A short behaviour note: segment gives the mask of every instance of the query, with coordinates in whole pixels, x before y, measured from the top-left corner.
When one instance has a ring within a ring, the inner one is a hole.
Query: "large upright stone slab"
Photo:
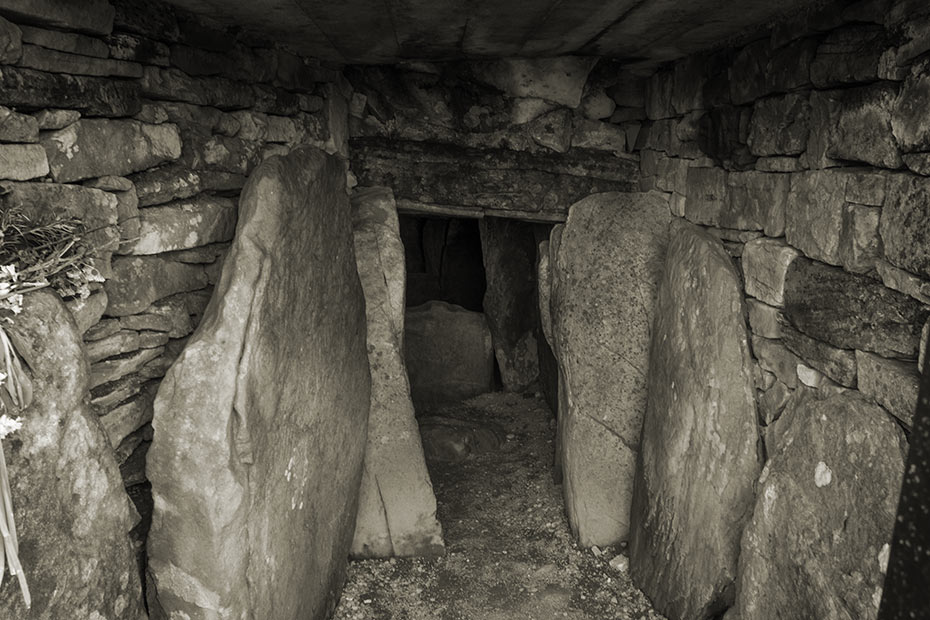
[[[728,253],[718,241],[696,227],[685,224],[673,233],[657,302],[648,375],[648,401],[637,468],[631,518],[631,575],[663,615],[673,618],[703,619],[712,617],[732,604],[740,537],[753,502],[753,486],[762,464],[757,449],[758,434],[753,379],[753,362],[749,348],[741,280]]]
[[[572,205],[554,260],[550,261],[552,284],[550,303],[553,335],[563,383],[560,390],[559,433],[566,508],[572,530],[582,545],[609,545],[627,539],[634,470],[643,416],[646,409],[647,372],[653,309],[665,255],[670,215],[665,197],[657,193],[638,194],[598,193]]]
[[[876,619],[888,560],[898,495],[904,470],[904,435],[898,426],[881,408],[850,392],[822,400],[806,399],[788,408],[778,423],[786,426],[778,448],[763,471],[753,514],[742,538],[737,605],[740,620],[769,620],[773,618]]]
[[[387,188],[371,188],[356,193],[352,200],[355,249],[358,271],[366,301],[368,358],[371,374],[371,408],[364,470],[361,483],[359,507],[351,553],[358,557],[427,556],[442,554],[444,550],[441,527],[436,518],[436,501],[427,469],[409,387],[403,352],[406,266],[393,193]]]
[[[523,391],[537,378],[539,372],[536,336],[536,245],[532,223],[496,218],[485,218],[479,221],[483,261],[487,284],[483,301],[484,310],[492,336],[495,354],[505,391]]]
[[[6,574],[0,589],[0,618],[55,620],[62,618],[92,618],[144,620],[141,586],[129,535],[134,523],[113,452],[89,405],[88,373],[80,334],[68,310],[53,292],[42,291],[26,295],[22,312],[7,329],[16,336],[21,356],[30,368],[35,400],[21,413],[23,428],[4,440],[21,561],[32,595],[32,610],[25,609],[16,578]]]
[[[356,513],[370,402],[364,302],[356,268],[343,163],[313,148],[304,148],[264,161],[242,191],[237,234],[225,260],[222,275],[199,328],[162,382],[154,407],[154,436],[147,467],[155,505],[149,544],[150,606],[153,618],[236,619],[251,616],[270,620],[298,618],[320,620],[330,613],[341,588]]]

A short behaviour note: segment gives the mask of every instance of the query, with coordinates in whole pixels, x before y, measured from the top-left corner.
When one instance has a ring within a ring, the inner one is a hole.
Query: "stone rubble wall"
[[[135,0],[90,0],[77,7],[52,0],[2,1],[0,10],[0,209],[19,207],[36,214],[63,213],[82,218],[99,253],[97,266],[107,281],[88,298],[65,300],[83,335],[89,370],[92,406],[106,432],[131,496],[145,513],[145,454],[152,436],[152,406],[158,384],[198,324],[221,270],[223,258],[236,228],[238,195],[252,169],[266,157],[310,144],[347,159],[347,103],[352,93],[338,70],[278,48],[270,41],[244,40],[163,3]]]
[[[924,4],[901,0],[868,0],[812,23],[813,32],[782,24],[746,46],[694,56],[663,66],[646,80],[642,102],[646,118],[635,141],[641,169],[640,189],[665,191],[673,215],[700,226],[723,243],[743,277],[753,357],[760,443],[767,463],[756,491],[759,499],[743,540],[737,585],[723,605],[736,604],[727,617],[845,617],[832,606],[844,599],[862,617],[875,617],[887,558],[897,486],[904,462],[896,441],[907,437],[918,396],[918,362],[930,323],[930,62],[930,12]],[[791,445],[809,415],[820,417],[834,432],[812,442],[806,457],[822,455],[809,471]],[[793,586],[787,572],[826,563],[826,557],[843,557],[845,574],[854,575],[858,585],[809,575]],[[802,519],[824,525],[805,545],[781,548],[806,532]],[[874,515],[858,514],[856,501],[876,494]],[[798,494],[789,488],[804,488],[812,503],[786,509]],[[874,443],[870,458],[861,457],[863,437]],[[752,603],[760,588],[770,592],[764,606]],[[817,609],[796,607],[804,599],[817,601]],[[828,489],[838,489],[847,495],[833,499]],[[852,513],[847,535],[843,511]],[[843,407],[857,415],[835,417]],[[867,430],[853,423],[872,419]]]

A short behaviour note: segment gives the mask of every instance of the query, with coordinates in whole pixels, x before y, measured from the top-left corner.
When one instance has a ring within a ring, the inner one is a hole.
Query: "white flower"
[[[17,271],[14,263],[9,265],[4,265],[0,266],[0,277],[9,278],[11,281],[16,282],[19,275]]]
[[[0,439],[4,438],[8,435],[18,430],[22,427],[22,423],[21,418],[13,418],[5,415],[0,415]]]

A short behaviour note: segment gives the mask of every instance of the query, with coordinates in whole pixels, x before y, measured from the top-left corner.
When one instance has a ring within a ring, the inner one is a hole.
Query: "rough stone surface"
[[[929,313],[916,300],[885,287],[871,278],[854,274],[803,258],[797,258],[787,271],[785,294],[785,315],[793,326],[807,335],[842,349],[855,349],[873,352],[890,357],[917,358],[920,331]]]
[[[207,286],[207,278],[202,266],[186,264],[157,256],[145,256],[141,257],[116,257],[113,262],[113,276],[105,282],[105,289],[109,297],[106,313],[111,316],[126,316],[144,311],[149,305],[158,300],[180,292],[193,291]]]
[[[881,216],[880,231],[886,257],[892,264],[930,279],[930,179],[906,175],[898,176],[890,185]]]
[[[875,263],[875,270],[885,286],[908,295],[927,305],[930,305],[930,282],[913,275],[906,271],[896,268],[886,261],[878,259]]]
[[[784,383],[790,388],[797,388],[797,376],[796,369],[801,360],[778,340],[753,335],[752,346],[753,353],[758,360],[761,368],[774,374],[778,380]]]
[[[115,10],[108,0],[88,0],[77,4],[60,0],[4,0],[0,13],[17,21],[51,27],[63,30],[72,30],[95,35],[105,35],[112,32]]]
[[[12,64],[18,61],[21,56],[22,49],[22,39],[21,30],[14,24],[0,17],[0,61],[4,64]]]
[[[773,618],[876,618],[904,466],[904,434],[884,411],[851,393],[832,396],[823,400],[807,399],[789,407],[778,422],[786,428],[775,452],[763,472],[751,520],[744,533],[741,546],[737,611],[741,620],[769,620]]]
[[[560,369],[565,379],[561,395],[566,407],[560,407],[558,438],[564,475],[563,493],[571,527],[582,545],[610,545],[626,539],[630,532],[629,514],[635,463],[642,421],[646,406],[647,371],[653,307],[662,271],[670,217],[665,197],[658,193],[635,194],[599,193],[572,205],[554,261],[550,259],[552,328]]]
[[[511,97],[534,97],[573,108],[577,108],[581,103],[583,91],[589,73],[597,60],[581,57],[560,57],[562,58],[506,59],[494,61],[481,64],[475,63],[473,68],[476,78],[499,89]]]
[[[857,358],[854,351],[836,348],[813,338],[807,336],[787,325],[783,325],[781,337],[782,341],[788,349],[794,353],[807,364],[841,385],[852,388],[857,386]]]
[[[72,318],[56,295],[42,291],[25,296],[23,312],[17,316],[13,326],[4,327],[17,335],[21,357],[29,365],[35,400],[22,414],[23,427],[4,442],[22,564],[32,593],[32,609],[26,611],[15,578],[6,574],[0,600],[0,616],[7,618],[34,618],[44,620],[74,617],[144,619],[141,588],[128,532],[134,524],[118,470],[105,437],[89,407],[87,373],[81,341]]]
[[[891,168],[900,168],[904,165],[891,129],[892,109],[897,98],[897,86],[885,83],[853,89],[841,92],[835,130],[825,155],[835,159],[865,162],[878,167]]]
[[[106,58],[110,55],[107,45],[100,39],[70,32],[63,32],[56,30],[51,30],[29,26],[21,25],[22,41],[49,49],[96,58]]]
[[[891,122],[894,136],[904,152],[924,151],[930,150],[930,122],[927,118],[925,111],[930,103],[930,72],[914,72],[905,82],[892,112]]]
[[[148,473],[156,505],[149,539],[150,605],[157,617],[215,618],[219,609],[228,617],[254,616],[321,620],[331,612],[342,583],[357,505],[370,399],[363,296],[356,271],[344,170],[340,162],[314,149],[297,149],[286,157],[266,159],[242,192],[239,232],[225,262],[221,280],[199,328],[164,379],[155,402],[153,442],[148,454]]]
[[[768,305],[756,299],[747,299],[748,316],[750,328],[753,333],[764,338],[773,339],[780,338],[782,329],[782,314],[779,308]],[[745,261],[745,250],[743,254]]]
[[[785,278],[788,268],[792,262],[799,254],[796,250],[779,239],[761,238],[747,242],[744,248],[741,261],[745,283],[746,293],[768,304],[775,306],[782,306],[784,302],[784,294]]]
[[[79,333],[84,334],[94,325],[100,320],[108,304],[108,299],[105,291],[101,289],[93,293],[84,299],[77,297],[66,302],[66,306],[71,313],[75,321]]]
[[[123,175],[153,167],[165,161],[177,159],[181,154],[181,142],[177,127],[171,124],[151,125],[129,120],[114,121],[94,119],[84,119],[58,131],[43,136],[42,144],[48,154],[52,177],[60,183],[108,175]]]
[[[436,501],[426,467],[403,357],[405,273],[404,247],[401,242],[395,202],[389,188],[373,188],[356,193],[352,198],[355,251],[359,274],[366,301],[368,357],[371,374],[371,409],[364,469],[359,497],[359,507],[351,553],[358,557],[433,556],[444,552],[441,528],[436,518]]]
[[[120,254],[146,255],[197,247],[212,243],[228,241],[232,238],[236,226],[237,206],[231,199],[202,194],[195,198],[142,209],[139,213],[139,232],[136,239],[120,246]]]
[[[479,222],[483,260],[487,283],[483,303],[485,314],[491,334],[503,386],[508,391],[523,391],[538,377],[535,305],[536,280],[535,276],[536,246],[532,225],[514,220],[486,218]]]
[[[725,169],[692,167],[686,170],[686,195],[684,215],[689,221],[706,225],[745,230],[764,230],[770,237],[784,234],[785,216],[790,180],[787,175],[752,171],[727,173]]]
[[[39,130],[56,130],[61,129],[75,122],[80,119],[81,113],[75,110],[49,109],[41,110],[34,114]]]
[[[748,142],[751,152],[756,156],[796,155],[802,153],[806,148],[809,135],[810,110],[807,97],[799,94],[790,94],[759,100],[754,106]]]
[[[39,129],[37,120],[34,117],[16,112],[4,107],[0,107],[0,142],[29,143],[34,143],[38,141],[38,133]]]
[[[695,227],[686,224],[673,231],[657,300],[648,377],[649,395],[636,474],[631,519],[630,563],[632,576],[663,615],[676,618],[708,618],[724,610],[732,601],[732,582],[736,576],[740,535],[753,500],[753,486],[762,465],[757,448],[758,435],[752,365],[739,275],[721,244]]]
[[[24,45],[18,65],[32,69],[54,73],[66,73],[72,75],[80,75],[110,77],[115,78],[139,78],[142,74],[142,66],[136,63],[104,58],[97,58],[53,50],[33,45]]]
[[[913,363],[887,359],[867,352],[856,351],[856,360],[859,370],[859,389],[863,395],[881,405],[893,415],[905,424],[911,427],[917,406],[920,380],[917,364]]]
[[[0,179],[23,181],[29,180],[47,175],[49,171],[49,163],[45,151],[41,146],[34,144],[0,144]]]
[[[50,73],[29,69],[4,66],[0,70],[0,104],[27,109],[39,109],[51,107],[76,110],[91,116],[128,116],[137,113],[141,107],[139,85],[133,81],[115,80],[97,77]]]
[[[405,358],[414,405],[418,410],[437,404],[462,400],[493,390],[494,355],[491,335],[484,315],[445,302],[433,301],[405,310]]]

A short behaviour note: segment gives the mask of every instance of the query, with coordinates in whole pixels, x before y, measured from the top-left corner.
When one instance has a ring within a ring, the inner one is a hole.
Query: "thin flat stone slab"
[[[901,480],[904,472],[905,437],[896,423],[881,408],[850,392],[819,400],[809,397],[789,406],[778,423],[785,425],[784,434],[761,476],[755,506],[741,543],[737,609],[740,620],[769,620],[776,618],[874,619],[878,611]]]
[[[648,400],[638,458],[631,517],[630,563],[632,576],[661,613],[671,618],[710,618],[732,604],[741,532],[753,503],[753,486],[761,468],[761,456],[757,450],[758,433],[753,374],[741,281],[731,258],[720,242],[693,225],[682,224],[672,234],[656,306],[648,373]]]
[[[0,4],[0,14],[17,21],[65,30],[72,30],[95,35],[107,35],[112,31],[115,11],[109,0],[84,0],[78,4],[64,0],[3,0]]]
[[[77,110],[89,116],[105,116],[109,117],[130,116],[141,110],[140,85],[134,81],[115,80],[107,78],[51,73],[29,69],[4,66],[0,69],[0,104],[28,110],[40,110],[44,108],[57,108]]]
[[[670,216],[665,197],[658,193],[610,193],[593,195],[571,206],[554,260],[550,261],[552,283],[550,303],[554,345],[564,383],[560,398],[567,406],[559,410],[559,433],[566,508],[573,533],[583,546],[616,544],[628,537],[634,471],[643,417],[646,410],[647,374],[653,309],[664,262]]]
[[[323,620],[331,612],[342,584],[356,513],[370,402],[364,300],[356,269],[343,162],[310,147],[265,160],[246,185],[240,201],[240,220],[215,293],[196,332],[161,384],[154,406],[154,436],[146,467],[156,505],[149,539],[150,603],[154,618],[255,618]]]
[[[53,292],[42,291],[26,295],[22,312],[7,329],[19,336],[20,354],[30,368],[35,400],[22,414],[23,428],[4,440],[21,560],[32,594],[32,611],[26,611],[15,579],[6,574],[0,594],[0,617],[7,619],[114,618],[142,620],[147,617],[143,610],[141,586],[129,534],[134,525],[120,475],[107,439],[89,405],[88,373],[80,335],[67,309]]]
[[[359,510],[351,553],[357,557],[433,556],[445,553],[441,527],[436,518],[436,501],[427,469],[413,406],[403,355],[406,266],[393,194],[386,188],[370,188],[356,193],[352,200],[355,249],[359,275],[366,300],[368,357],[371,374],[371,408],[364,470],[360,493]]]

